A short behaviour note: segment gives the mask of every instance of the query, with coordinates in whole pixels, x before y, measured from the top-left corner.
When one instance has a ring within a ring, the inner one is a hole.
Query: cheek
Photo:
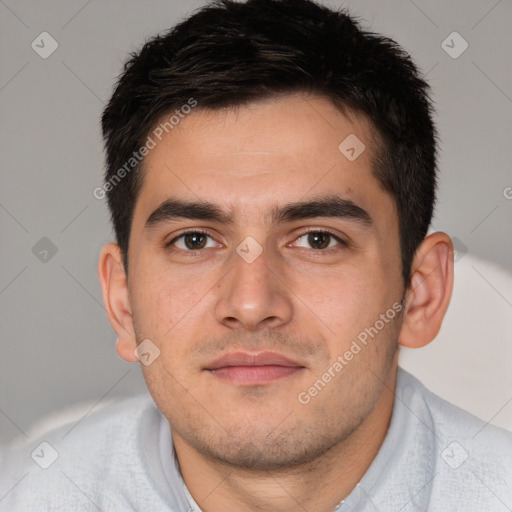
[[[137,267],[145,269],[141,271],[134,265],[134,278],[130,285],[130,293],[134,319],[138,329],[143,336],[158,339],[164,339],[169,336],[171,332],[183,319],[193,315],[195,311],[212,286],[209,279],[199,276],[187,269],[173,268],[167,264],[163,264],[157,261],[148,261]]]
[[[374,285],[376,276],[369,269],[358,268],[354,266],[349,266],[340,271],[327,274],[310,277],[296,283],[297,296],[301,297],[308,308],[318,319],[323,322],[333,335],[340,339],[344,339],[351,334],[353,330],[373,317],[373,312],[379,308],[379,289]]]
[[[359,336],[364,339],[365,333],[370,338],[367,332],[376,332],[372,329],[378,321],[377,330],[384,332],[377,339],[389,338],[391,322],[385,324],[386,329],[381,329],[381,315],[386,313],[399,298],[399,291],[382,261],[377,259],[363,266],[351,266],[321,279],[308,279],[303,281],[301,286],[297,283],[297,295],[303,297],[308,311],[307,315],[313,315],[314,321],[325,334],[331,358],[335,358],[346,351],[354,340]],[[372,350],[366,350],[367,356],[371,357]]]
[[[179,311],[177,311],[178,302],[175,295],[165,281],[159,280],[151,279],[141,280],[133,286],[132,303],[134,322],[136,326],[139,336],[147,337],[155,340],[161,337],[161,333],[171,328],[176,321]]]

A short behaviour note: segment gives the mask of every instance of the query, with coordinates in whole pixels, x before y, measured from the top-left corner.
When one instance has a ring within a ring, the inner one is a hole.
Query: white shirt
[[[175,457],[168,424],[147,393],[107,407],[89,415],[68,433],[70,426],[60,428],[25,446],[3,456],[0,474],[0,510],[9,512],[24,511],[129,511],[202,512],[184,485]],[[393,410],[389,429],[378,453],[362,479],[345,499],[336,507],[335,512],[402,512],[423,511],[504,512],[512,510],[512,433],[487,424],[430,392],[413,376],[399,368]]]

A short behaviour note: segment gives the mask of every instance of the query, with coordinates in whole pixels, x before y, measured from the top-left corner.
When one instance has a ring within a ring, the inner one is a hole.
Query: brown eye
[[[201,233],[193,233],[191,234],[187,234],[183,237],[184,243],[187,248],[191,250],[198,249],[203,249],[206,244],[206,236]]]
[[[206,248],[208,241],[209,235],[200,231],[188,231],[190,232],[183,233],[169,242],[166,246],[173,246],[184,251],[191,251],[200,250]],[[214,243],[208,247],[214,246]]]
[[[331,237],[331,235],[324,233],[317,232],[313,232],[308,234],[308,242],[313,248],[318,249],[323,249],[328,248]]]
[[[322,250],[331,248],[337,245],[347,245],[340,238],[329,232],[323,231],[310,231],[298,237],[297,240],[298,241],[302,239],[306,241],[306,245],[296,244],[300,247],[311,248],[315,250]]]

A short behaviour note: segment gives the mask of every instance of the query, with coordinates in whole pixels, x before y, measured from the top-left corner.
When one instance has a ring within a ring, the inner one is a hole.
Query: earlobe
[[[427,236],[417,249],[411,268],[411,281],[406,293],[403,322],[399,337],[399,343],[404,346],[412,348],[419,348],[433,340],[439,331],[450,301],[453,285],[453,245],[449,236],[442,232],[436,232]]]
[[[102,291],[103,300],[109,321],[112,327],[118,336],[118,340],[116,344],[116,350],[119,356],[124,359],[131,362],[137,361],[134,351],[136,347],[136,340],[133,322],[131,306],[129,298],[126,275],[122,261],[120,247],[114,243],[107,243],[102,249],[98,261],[97,271]]]
[[[123,359],[129,362],[136,362],[137,358],[134,352],[137,343],[133,340],[129,340],[125,337],[121,338],[121,337],[117,340],[115,348],[118,355]]]

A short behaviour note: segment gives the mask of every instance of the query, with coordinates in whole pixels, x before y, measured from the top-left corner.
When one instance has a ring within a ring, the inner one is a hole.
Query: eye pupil
[[[308,243],[312,246],[316,248],[321,249],[328,247],[330,238],[330,235],[326,233],[315,232],[308,234]],[[319,245],[319,247],[315,246]]]
[[[185,235],[184,240],[187,248],[192,250],[196,249],[200,249],[204,247],[206,242],[206,236],[201,233],[190,233]]]

